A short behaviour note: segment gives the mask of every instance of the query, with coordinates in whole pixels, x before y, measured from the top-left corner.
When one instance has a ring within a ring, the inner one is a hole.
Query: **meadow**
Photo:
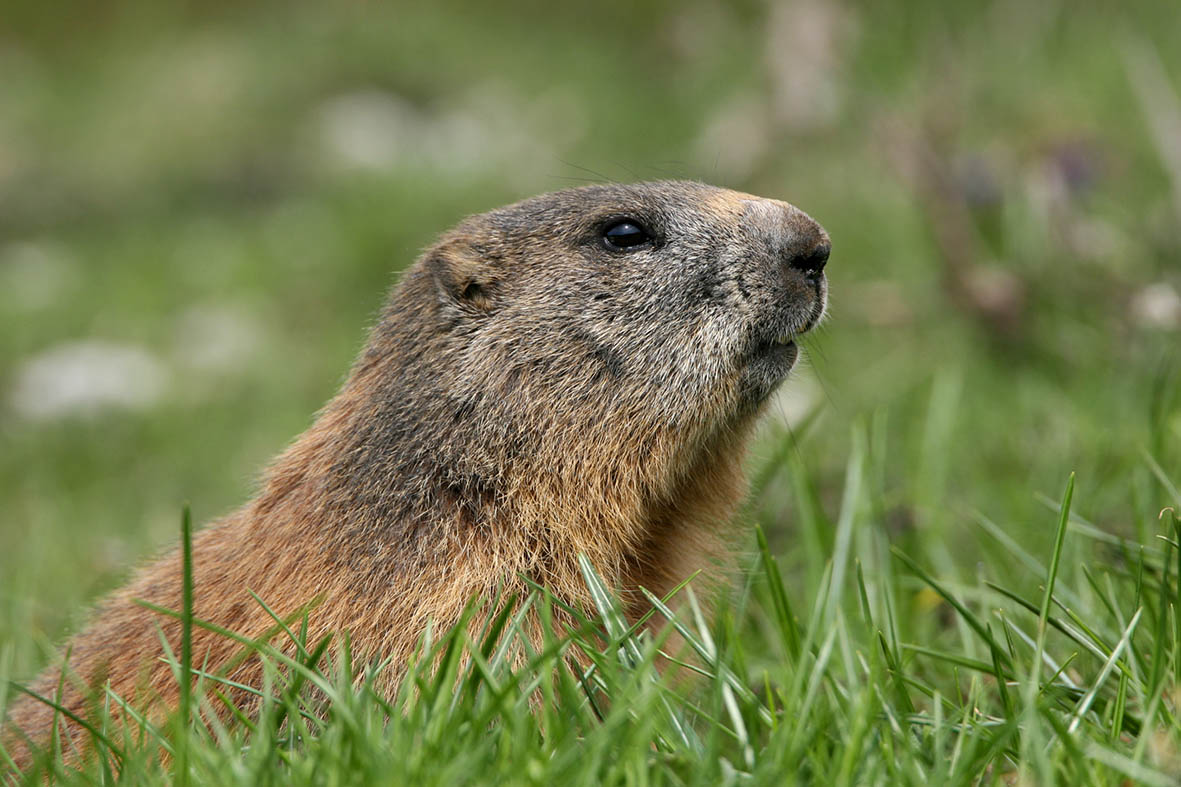
[[[1168,2],[1038,3],[601,2],[588,9],[509,3],[154,3],[132,0],[61,11],[47,4],[11,3],[0,33],[0,709],[131,567],[177,542],[186,505],[197,527],[247,500],[264,463],[300,432],[341,382],[389,288],[424,245],[463,216],[533,194],[588,182],[694,178],[795,203],[832,235],[830,319],[805,345],[807,359],[770,407],[749,467],[753,493],[736,527],[746,536],[743,567],[714,622],[694,614],[691,583],[672,627],[696,650],[693,682],[661,677],[657,642],[628,630],[605,587],[587,624],[520,665],[505,657],[520,620],[506,613],[478,637],[436,631],[423,648],[439,655],[393,700],[350,686],[364,670],[288,622],[300,659],[263,649],[275,667],[261,717],[213,730],[191,722],[204,703],[138,739],[97,738],[101,757],[75,772],[52,753],[44,764],[60,783],[363,784],[1179,784],[1181,756],[1181,16]],[[562,655],[579,649],[595,667],[581,674]],[[551,604],[541,588],[528,605]]]

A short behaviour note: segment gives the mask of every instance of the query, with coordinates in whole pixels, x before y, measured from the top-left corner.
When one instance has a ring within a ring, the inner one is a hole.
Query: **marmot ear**
[[[489,312],[494,308],[496,285],[496,279],[486,265],[469,250],[452,247],[437,248],[426,257],[425,264],[442,296],[461,307],[480,312]]]

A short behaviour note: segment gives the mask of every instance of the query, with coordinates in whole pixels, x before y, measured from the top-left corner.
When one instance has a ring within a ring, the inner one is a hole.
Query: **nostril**
[[[805,273],[814,275],[822,272],[828,260],[831,249],[830,243],[825,241],[819,243],[807,252],[791,256],[789,263],[790,267]]]

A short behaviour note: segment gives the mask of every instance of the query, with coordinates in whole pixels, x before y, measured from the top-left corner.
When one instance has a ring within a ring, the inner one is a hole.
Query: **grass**
[[[531,784],[1006,784],[1173,785],[1181,762],[1181,731],[1174,688],[1180,667],[1177,612],[1181,522],[1172,509],[1162,512],[1157,536],[1146,544],[1111,538],[1071,513],[1075,478],[1069,478],[1057,512],[1053,549],[1040,560],[1010,540],[999,553],[1036,571],[1043,592],[1024,594],[989,579],[986,565],[975,582],[940,578],[889,540],[873,513],[874,444],[862,431],[853,443],[846,493],[834,527],[836,548],[823,568],[806,615],[793,611],[791,588],[761,529],[748,571],[711,625],[689,582],[672,599],[649,598],[667,625],[655,636],[627,624],[612,594],[586,560],[582,571],[598,607],[565,636],[548,638],[540,653],[533,650],[521,628],[528,609],[550,620],[555,602],[540,588],[527,598],[472,602],[466,621],[488,604],[484,625],[427,634],[398,696],[387,699],[373,688],[378,673],[391,665],[352,663],[347,642],[310,642],[299,621],[277,622],[279,637],[295,644],[293,657],[267,642],[242,642],[268,666],[258,717],[224,723],[215,711],[229,685],[198,668],[194,692],[168,724],[117,727],[105,715],[122,701],[111,694],[94,721],[96,757],[78,772],[62,764],[60,751],[41,760],[42,773],[61,783],[110,783],[118,773],[137,783],[328,784],[489,782]],[[1062,560],[1068,542],[1110,553],[1108,562],[1094,567]],[[661,650],[674,629],[685,645],[675,656]],[[173,661],[178,678],[189,668],[187,650]],[[198,626],[189,608],[175,613]],[[670,657],[683,665],[677,678]]]
[[[349,665],[342,643],[304,642],[296,662],[262,648],[273,667],[261,718],[223,728],[195,725],[217,680],[204,676],[187,713],[137,739],[114,738],[127,781],[287,782],[953,783],[1169,784],[1181,770],[1177,727],[1181,376],[1168,293],[1181,291],[1181,196],[1171,132],[1181,101],[1181,17],[1166,3],[1138,0],[1119,5],[996,2],[786,3],[809,24],[781,24],[768,3],[600,3],[597,16],[524,2],[403,4],[169,3],[131,0],[67,14],[42,3],[15,4],[0,43],[0,544],[0,707],[84,618],[86,605],[120,583],[132,565],[176,540],[176,512],[190,499],[197,527],[249,497],[254,476],[332,394],[397,271],[462,215],[586,180],[689,176],[798,203],[833,235],[831,319],[807,347],[808,360],[772,407],[749,466],[754,492],[736,527],[750,535],[744,572],[707,625],[683,591],[674,628],[695,650],[696,682],[658,675],[654,642],[624,636],[605,595],[589,627],[520,662],[513,614],[495,638],[434,631],[423,665],[450,652],[449,673],[420,669],[412,691],[391,701],[363,689],[370,665]],[[143,404],[35,418],[15,403],[30,363],[83,338],[142,351],[163,379],[160,396]],[[377,164],[348,158],[338,147],[341,130],[378,132]],[[99,762],[63,781],[108,781]],[[577,674],[561,654],[580,651],[596,670]],[[794,95],[798,74],[827,89]]]

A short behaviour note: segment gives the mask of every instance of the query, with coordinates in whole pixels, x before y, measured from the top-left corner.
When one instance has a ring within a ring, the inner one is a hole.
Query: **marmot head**
[[[831,246],[819,224],[791,205],[691,182],[660,182],[647,184],[590,186],[541,196],[465,220],[424,257],[435,284],[440,312],[456,341],[451,345],[462,370],[542,377],[550,407],[577,406],[591,397],[606,404],[655,406],[666,423],[744,413],[762,402],[788,373],[798,356],[794,338],[813,327],[824,312],[827,285],[823,272]]]
[[[553,477],[555,487],[595,473],[599,486],[667,487],[686,466],[719,439],[741,432],[798,359],[794,338],[813,327],[824,313],[829,239],[819,224],[791,205],[697,183],[672,181],[630,185],[598,185],[547,194],[467,219],[432,245],[406,274],[393,296],[349,385],[370,400],[344,472],[356,481],[360,472],[378,486],[385,479],[446,475],[457,499],[510,499],[524,478]]]

